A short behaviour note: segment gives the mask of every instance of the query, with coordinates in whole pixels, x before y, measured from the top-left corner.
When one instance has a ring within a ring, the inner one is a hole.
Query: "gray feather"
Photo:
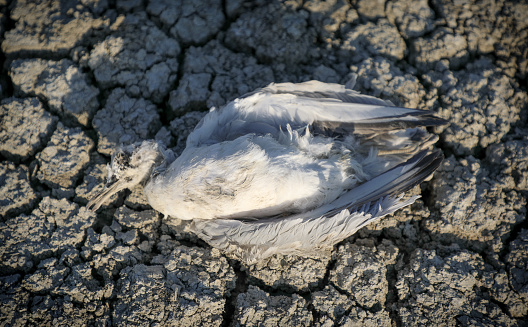
[[[323,252],[331,251],[334,245],[354,234],[359,229],[381,218],[415,202],[419,195],[401,202],[401,197],[388,197],[380,199],[372,204],[366,204],[351,213],[347,208],[330,217],[302,218],[289,218],[268,221],[246,222],[235,220],[194,220],[188,229],[212,246],[222,250],[231,256],[248,264],[252,264],[276,254],[301,254],[305,256],[317,255]]]

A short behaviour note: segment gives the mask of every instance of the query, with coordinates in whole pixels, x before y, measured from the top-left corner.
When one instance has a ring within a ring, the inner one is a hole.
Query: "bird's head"
[[[126,188],[130,189],[138,184],[147,182],[154,168],[161,166],[165,163],[165,158],[159,144],[154,141],[144,141],[142,142],[119,148],[112,154],[111,163],[107,165],[107,170],[108,174],[106,183],[103,189],[90,200],[87,205],[88,209],[95,212],[98,208],[114,194]]]

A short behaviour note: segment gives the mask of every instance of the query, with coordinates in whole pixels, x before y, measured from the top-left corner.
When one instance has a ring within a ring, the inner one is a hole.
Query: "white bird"
[[[188,137],[185,149],[178,158],[156,141],[146,141],[117,149],[112,156],[105,188],[86,205],[95,212],[113,193],[142,183],[149,205],[171,219],[193,220],[189,228],[206,242],[247,263],[254,263],[277,253],[310,255],[331,249],[333,245],[350,236],[363,226],[414,202],[418,195],[402,202],[400,195],[431,176],[443,159],[442,152],[429,150],[439,137],[427,133],[423,126],[445,125],[446,121],[428,111],[396,107],[389,102],[359,93],[341,85],[311,81],[297,84],[290,83],[272,84],[235,100],[218,110],[213,108],[200,122]]]

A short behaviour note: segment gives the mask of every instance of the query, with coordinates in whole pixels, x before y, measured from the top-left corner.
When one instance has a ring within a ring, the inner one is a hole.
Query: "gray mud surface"
[[[418,0],[299,1],[187,0],[172,1],[112,0],[14,1],[0,0],[0,313],[0,326],[136,326],[416,326],[528,326],[528,224],[527,219],[528,171],[528,6],[524,1],[486,0],[478,1]],[[401,105],[433,110],[452,124],[437,130],[446,159],[431,181],[415,188],[412,193],[423,195],[417,203],[365,228],[335,247],[332,255],[313,258],[276,256],[250,267],[231,259],[184,230],[178,222],[169,223],[149,207],[139,188],[116,196],[97,215],[85,210],[85,203],[102,186],[113,147],[155,137],[180,153],[188,134],[209,107],[222,105],[240,95],[273,82],[298,82],[314,79],[345,84],[353,73],[358,74],[356,89]]]

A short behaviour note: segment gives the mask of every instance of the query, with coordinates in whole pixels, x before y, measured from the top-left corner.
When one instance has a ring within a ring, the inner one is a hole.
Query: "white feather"
[[[203,119],[193,132],[187,138],[187,147],[197,146],[230,140],[242,135],[259,130],[274,135],[288,124],[295,128],[303,127],[311,124],[315,121],[326,122],[355,122],[376,119],[376,121],[389,121],[395,117],[410,115],[424,111],[414,109],[394,107],[385,101],[370,96],[362,95],[339,84],[324,83],[316,81],[310,81],[303,83],[295,84],[291,83],[273,84],[265,88],[255,91],[228,104],[220,110],[212,110]]]

